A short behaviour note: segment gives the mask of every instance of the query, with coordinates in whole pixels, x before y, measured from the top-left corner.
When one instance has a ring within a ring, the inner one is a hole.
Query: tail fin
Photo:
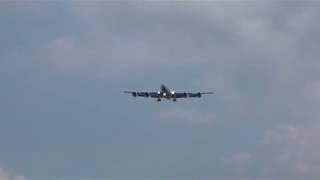
[[[163,84],[161,86],[161,90],[162,92],[166,92],[167,93],[171,91]]]

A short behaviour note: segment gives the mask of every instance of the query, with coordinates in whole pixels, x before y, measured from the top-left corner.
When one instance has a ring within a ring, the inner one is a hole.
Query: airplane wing
[[[214,92],[202,92],[192,93],[188,93],[184,92],[186,93],[175,93],[175,98],[186,98],[190,97],[188,98],[199,97],[199,99],[202,95],[207,94],[214,94]]]
[[[214,92],[200,92],[200,94],[214,94]]]
[[[134,97],[150,97],[157,98],[161,96],[156,92],[140,92],[128,91],[124,91],[124,93],[126,93],[130,94]]]
[[[188,97],[188,93],[175,93],[175,98],[187,98]]]

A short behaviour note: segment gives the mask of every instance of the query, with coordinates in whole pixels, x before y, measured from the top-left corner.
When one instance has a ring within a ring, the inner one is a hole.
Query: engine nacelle
[[[136,92],[132,92],[132,96],[135,97],[137,96],[137,93]]]

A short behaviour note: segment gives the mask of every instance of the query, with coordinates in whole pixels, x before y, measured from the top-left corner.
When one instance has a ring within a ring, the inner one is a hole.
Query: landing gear
[[[162,99],[158,98],[157,101],[160,102],[161,100]]]
[[[173,100],[175,103],[177,101],[175,97]]]

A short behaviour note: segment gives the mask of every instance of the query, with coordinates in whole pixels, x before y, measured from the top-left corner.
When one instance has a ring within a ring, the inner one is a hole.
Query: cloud
[[[292,120],[299,121],[303,119],[312,119],[312,117],[306,118],[306,114],[313,114],[315,110],[310,111],[314,105],[306,97],[305,93],[315,82],[319,82],[319,62],[316,60],[320,54],[313,49],[320,44],[315,38],[310,37],[319,37],[319,31],[314,30],[320,28],[317,24],[312,22],[320,16],[318,3],[305,2],[293,3],[265,2],[263,3],[226,3],[218,7],[224,9],[220,12],[227,12],[226,16],[221,16],[221,22],[229,34],[235,42],[237,48],[232,48],[230,53],[224,52],[223,61],[219,67],[223,68],[223,72],[216,70],[218,72],[206,72],[203,76],[201,83],[197,83],[199,87],[205,85],[212,88],[217,88],[222,95],[232,101],[235,107],[233,108],[241,108],[240,111],[247,112],[251,109],[255,111],[271,109],[275,107],[287,109],[289,113],[295,116]],[[203,9],[207,11],[207,15],[212,19],[217,18],[217,14],[213,11],[216,7],[209,6]],[[232,54],[231,59],[227,54]]]
[[[70,71],[79,71],[101,74],[113,74],[121,71],[140,70],[144,68],[155,67],[168,63],[168,58],[161,58],[161,53],[151,40],[140,38],[142,39],[136,38],[132,39],[119,37],[111,33],[99,31],[88,32],[83,35],[88,37],[84,39],[68,35],[60,37],[51,41],[43,48],[38,49],[36,52],[37,59],[42,62],[46,62],[50,65]]]
[[[1,4],[0,10],[0,14],[5,16],[20,15],[31,15],[29,14],[35,15],[39,15],[45,13],[49,10],[50,5],[51,4],[46,1],[31,2],[15,1],[2,1]]]
[[[132,20],[149,15],[142,13],[135,14],[135,8],[128,8],[125,3],[108,3],[106,7],[104,3],[70,3],[71,16],[73,22],[81,24],[80,29],[77,29],[78,33],[71,32],[64,34],[49,41],[44,48],[37,49],[38,59],[45,60],[51,65],[71,71],[75,70],[88,71],[94,73],[104,73],[109,74],[118,72],[120,69],[124,71],[134,69],[140,69],[140,67],[156,66],[166,59],[160,59],[161,55],[160,48],[156,47],[156,44],[161,41],[161,37],[154,36],[149,32],[140,31],[133,26],[130,30],[128,27]],[[121,13],[114,10],[115,9],[119,10]],[[87,28],[91,26],[95,28]],[[127,10],[126,14],[124,10]]]
[[[160,118],[165,120],[168,121],[172,121],[188,123],[193,124],[200,124],[209,125],[217,121],[216,114],[217,113],[211,112],[202,112],[191,109],[179,108],[175,108],[171,109],[168,109],[160,112]]]
[[[315,22],[320,18],[319,2],[293,2],[263,1],[261,2],[239,2],[161,3],[157,2],[149,3],[69,3],[71,21],[79,26],[75,29],[65,32],[43,44],[36,51],[36,60],[67,71],[83,71],[95,74],[114,74],[125,71],[144,73],[146,69],[161,69],[166,74],[169,68],[175,70],[175,75],[179,77],[179,70],[189,70],[194,75],[190,83],[199,89],[215,89],[221,112],[211,112],[180,108],[166,109],[158,113],[162,119],[178,121],[194,124],[211,124],[217,121],[217,113],[222,114],[224,123],[229,123],[234,120],[245,121],[253,126],[243,125],[242,129],[249,128],[259,128],[261,134],[253,134],[262,138],[254,147],[244,150],[240,147],[236,147],[235,151],[240,151],[224,158],[223,163],[227,169],[231,168],[231,174],[244,176],[289,177],[311,178],[320,176],[319,142],[315,141],[319,138],[319,121],[320,85],[319,40],[320,24]]]
[[[224,159],[225,165],[229,168],[233,168],[237,170],[241,168],[241,172],[247,174],[251,171],[256,171],[259,177],[271,177],[302,178],[310,179],[311,178],[320,178],[320,157],[319,159],[320,144],[318,140],[320,136],[320,123],[315,124],[311,124],[307,126],[287,125],[281,126],[268,130],[265,134],[262,140],[253,151],[238,153]]]
[[[74,39],[70,37],[61,37],[59,38],[54,40],[48,43],[48,44],[43,50],[41,53],[42,56],[41,59],[45,59],[51,64],[56,66],[69,67],[82,66],[86,66],[86,62],[89,57],[85,57],[87,56],[86,50],[85,49],[80,47]]]
[[[25,180],[27,179],[23,176],[19,176],[11,175],[2,169],[0,167],[0,180]]]
[[[229,168],[231,168],[237,172],[237,173],[242,174],[246,173],[246,169],[251,165],[252,161],[252,154],[248,153],[237,153],[239,154],[235,154],[229,157],[225,157],[223,160],[224,165]]]
[[[233,52],[234,59],[229,61],[225,74],[208,79],[211,72],[206,73],[197,86],[205,86],[217,89],[229,104],[232,113],[241,117],[251,118],[260,123],[265,132],[260,142],[253,148],[227,156],[223,160],[228,172],[238,177],[305,178],[320,178],[319,143],[315,140],[320,137],[318,121],[320,117],[318,110],[319,104],[319,70],[320,64],[317,60],[320,54],[313,48],[320,45],[319,39],[315,38],[319,36],[319,25],[313,22],[320,16],[318,3],[282,3],[272,2],[266,3],[266,7],[252,3],[252,7],[245,3],[238,4],[237,8],[231,7],[226,7],[226,11],[235,10],[227,14],[227,21],[234,30],[231,34],[243,45]]]
[[[68,7],[70,8],[70,16],[73,23],[80,24],[78,29],[65,33],[60,36],[50,40],[44,48],[40,47],[37,51],[40,55],[39,59],[44,60],[63,68],[67,67],[75,70],[90,71],[96,73],[115,73],[119,71],[138,71],[142,69],[149,69],[166,68],[170,69],[183,68],[190,68],[203,63],[206,63],[213,58],[211,54],[224,54],[224,50],[220,53],[221,48],[219,43],[223,41],[225,35],[222,28],[215,28],[209,23],[204,21],[195,13],[188,10],[192,4],[188,3],[185,4],[177,3],[170,4],[157,2],[151,3],[111,3],[101,2],[99,3],[70,3]],[[218,37],[215,43],[207,37],[217,32]]]
[[[135,71],[141,69],[166,67],[171,68],[181,67],[186,68],[196,68],[198,64],[201,70],[195,78],[194,86],[201,88],[215,89],[224,104],[224,113],[228,114],[226,122],[236,119],[253,119],[261,123],[263,128],[262,141],[257,143],[256,148],[225,157],[224,164],[244,176],[249,176],[253,174],[250,170],[257,168],[256,176],[291,177],[319,177],[318,170],[320,162],[317,158],[318,154],[308,152],[313,149],[319,150],[317,143],[307,138],[311,135],[314,139],[319,136],[316,122],[320,116],[318,112],[319,98],[319,53],[316,48],[320,43],[318,39],[320,30],[320,26],[314,21],[320,17],[319,5],[315,2],[264,2],[263,3],[243,2],[164,4],[157,5],[145,3],[132,4],[128,3],[112,4],[113,10],[98,3],[87,5],[71,4],[72,11],[74,20],[98,28],[85,31],[82,38],[69,36],[54,40],[48,44],[46,54],[50,62],[54,62],[59,66],[65,66],[88,69],[93,69],[93,72],[124,69]],[[210,124],[216,121],[216,114],[212,112],[202,112],[189,109],[177,108],[161,112],[160,118],[198,124]],[[61,54],[60,58],[54,56]]]

